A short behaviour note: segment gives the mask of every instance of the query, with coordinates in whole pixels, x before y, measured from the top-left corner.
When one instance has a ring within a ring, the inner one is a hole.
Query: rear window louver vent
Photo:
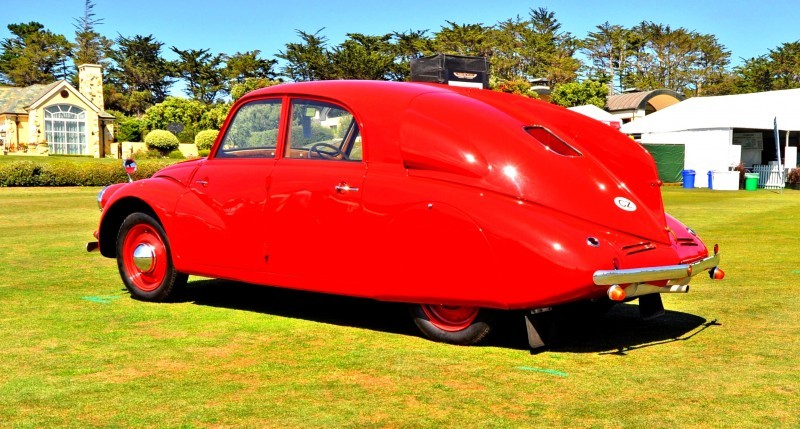
[[[678,238],[677,241],[678,245],[682,246],[693,247],[697,247],[698,243],[694,240],[690,238]]]
[[[530,126],[525,128],[526,132],[542,145],[548,150],[561,156],[574,157],[579,157],[583,155],[580,152],[547,129],[540,126]]]
[[[648,251],[656,249],[656,246],[649,242],[643,242],[634,244],[630,245],[624,246],[621,248],[626,251],[627,255],[631,255]]]

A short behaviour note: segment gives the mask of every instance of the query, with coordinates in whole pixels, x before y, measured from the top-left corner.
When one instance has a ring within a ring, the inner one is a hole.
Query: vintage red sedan
[[[656,168],[650,155],[634,141],[604,124],[547,103],[493,91],[436,84],[363,81],[326,81],[283,84],[251,92],[235,103],[208,157],[166,167],[151,178],[107,187],[97,196],[102,212],[96,241],[88,245],[117,260],[122,280],[134,298],[150,301],[169,301],[191,274],[295,289],[409,303],[417,326],[431,339],[457,344],[472,344],[482,339],[492,328],[485,309],[526,310],[530,345],[542,346],[532,314],[577,301],[614,302],[639,298],[644,317],[664,313],[659,293],[688,291],[689,279],[703,271],[721,279],[718,250],[711,253],[693,231],[665,213]]]

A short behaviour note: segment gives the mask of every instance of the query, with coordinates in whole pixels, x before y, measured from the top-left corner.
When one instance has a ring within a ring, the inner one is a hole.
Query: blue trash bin
[[[713,189],[713,171],[708,171],[707,176],[708,174],[708,189]]]
[[[689,189],[694,188],[696,171],[692,170],[684,170],[682,171],[683,181],[683,188]]]

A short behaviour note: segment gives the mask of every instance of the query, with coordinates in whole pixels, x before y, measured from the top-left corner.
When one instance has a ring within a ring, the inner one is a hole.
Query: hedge
[[[0,187],[72,186],[105,186],[115,183],[121,183],[129,180],[120,162],[116,163],[81,163],[59,162],[36,162],[27,160],[0,163]],[[176,160],[147,160],[143,161],[137,161],[138,170],[133,179],[148,178],[167,165],[172,164]]]

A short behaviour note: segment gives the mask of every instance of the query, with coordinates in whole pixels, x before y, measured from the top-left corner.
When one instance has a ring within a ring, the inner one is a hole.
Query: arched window
[[[60,104],[45,108],[44,114],[45,120],[45,132],[50,154],[86,155],[88,153],[86,131],[86,112],[82,109],[76,106],[65,104]]]

